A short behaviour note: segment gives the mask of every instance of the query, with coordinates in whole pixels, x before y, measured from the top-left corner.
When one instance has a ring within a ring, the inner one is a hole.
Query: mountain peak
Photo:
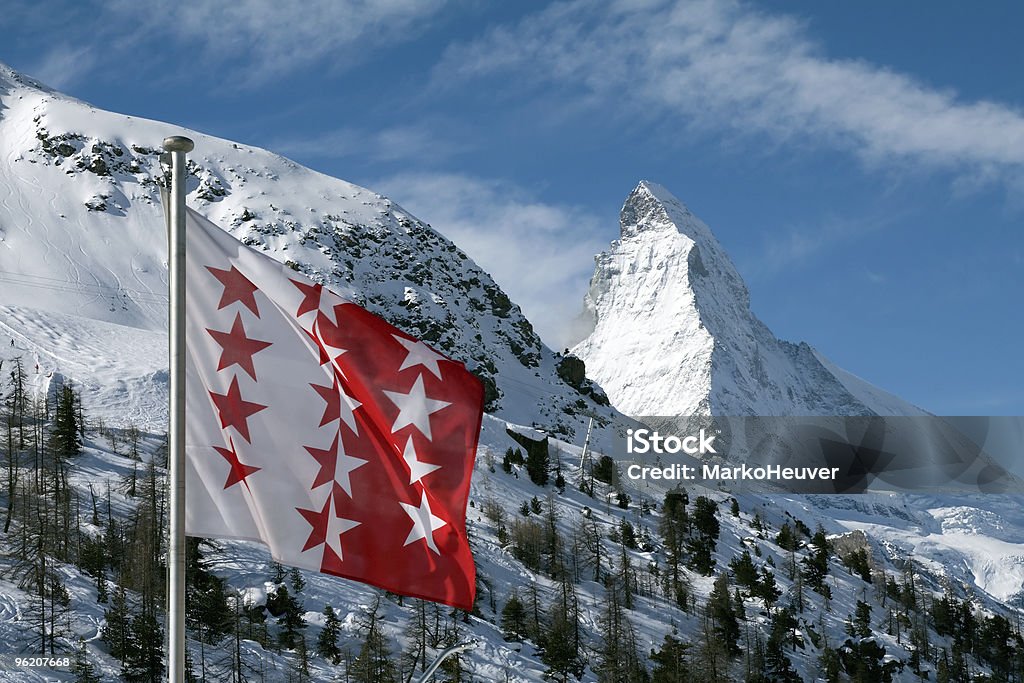
[[[712,233],[678,198],[660,184],[646,180],[641,180],[625,201],[620,212],[620,234],[623,239],[628,239],[639,234],[650,232],[656,233],[673,230],[688,237],[698,243],[714,240]]]
[[[654,182],[641,181],[626,199],[621,212],[621,238],[595,259],[596,265],[582,317],[590,334],[572,350],[585,361],[589,376],[601,383],[616,408],[635,416],[710,414],[725,415],[826,415],[915,414],[921,411],[833,367],[808,346],[779,340],[750,310],[747,287],[713,232],[669,191]]]
[[[38,81],[12,68],[0,60],[0,87],[7,86],[23,86],[42,91],[47,93],[56,94],[53,89]]]

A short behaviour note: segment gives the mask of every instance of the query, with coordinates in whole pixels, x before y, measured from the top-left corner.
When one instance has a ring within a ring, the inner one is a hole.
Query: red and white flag
[[[465,526],[465,514],[482,413],[482,384],[459,363],[270,258],[247,247],[192,210],[187,211],[186,376],[186,531],[189,535],[256,540],[268,545],[274,558],[283,563],[362,581],[393,592],[471,609],[475,592],[475,572]]]

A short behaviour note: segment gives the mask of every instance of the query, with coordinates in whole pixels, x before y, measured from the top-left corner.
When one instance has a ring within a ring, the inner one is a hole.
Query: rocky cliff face
[[[621,210],[621,237],[598,257],[583,313],[590,333],[572,351],[586,362],[588,375],[603,386],[614,406],[630,415],[825,415],[922,414],[921,410],[833,366],[806,343],[795,344],[777,339],[750,310],[748,290],[712,231],[663,187],[643,180],[627,198]]]

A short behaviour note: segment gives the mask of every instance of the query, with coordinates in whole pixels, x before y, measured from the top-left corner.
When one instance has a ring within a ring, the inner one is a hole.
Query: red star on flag
[[[229,332],[222,332],[208,329],[207,331],[217,342],[223,350],[217,369],[219,371],[236,364],[240,366],[252,379],[256,380],[256,374],[253,362],[253,355],[272,345],[270,342],[247,338],[240,314],[236,313],[234,322]]]
[[[339,418],[354,431],[358,432],[353,411],[359,407],[360,403],[346,393],[341,385],[337,376],[335,376],[331,387],[315,385],[310,385],[326,403],[319,427],[323,426]]]
[[[238,483],[242,482],[248,490],[248,482],[245,478],[263,468],[246,465],[241,463],[237,454],[232,440],[229,439],[229,449],[217,446],[212,447],[229,463],[230,467],[229,473],[226,481],[224,485],[224,490]]]
[[[319,310],[321,297],[321,293],[323,288],[321,284],[309,284],[294,280],[289,280],[303,293],[304,297],[297,310],[296,317],[300,317],[311,311]]]
[[[311,488],[315,489],[329,482],[336,482],[351,499],[353,494],[350,478],[350,474],[359,467],[366,464],[368,460],[353,457],[344,452],[344,448],[339,448],[340,442],[340,430],[335,435],[332,444],[326,449],[320,449],[309,446],[305,446],[306,451],[319,463],[320,470],[312,484]]]
[[[218,306],[218,311],[237,301],[245,305],[258,319],[260,315],[254,294],[259,289],[233,265],[227,270],[210,267],[206,268],[224,287]]]
[[[251,443],[250,434],[247,419],[268,406],[243,400],[240,393],[237,376],[232,381],[226,394],[217,394],[211,391],[210,395],[217,408],[222,428],[233,427],[246,441]]]
[[[328,496],[321,511],[295,508],[312,527],[306,542],[302,549],[302,553],[323,544],[327,544],[327,549],[334,553],[335,559],[339,561],[344,559],[341,544],[341,535],[360,525],[360,522],[340,517],[340,512],[331,505],[332,497]]]

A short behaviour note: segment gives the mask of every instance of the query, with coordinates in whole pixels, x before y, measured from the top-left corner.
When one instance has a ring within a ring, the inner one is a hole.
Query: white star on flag
[[[421,494],[421,503],[419,507],[404,503],[400,503],[413,522],[413,526],[404,544],[406,546],[420,539],[424,539],[431,550],[439,555],[439,551],[432,536],[434,531],[447,525],[446,521],[432,514],[427,496],[425,492]]]
[[[419,481],[425,476],[436,470],[441,468],[441,466],[418,460],[412,437],[410,435],[404,449],[403,458],[409,467],[410,471],[410,485]]]
[[[341,356],[345,354],[349,349],[333,345],[321,334],[320,339],[325,350],[328,351],[328,355],[332,363],[337,369],[340,375],[347,380],[348,379],[340,362]],[[353,409],[358,408],[361,404],[352,399],[355,403]],[[316,321],[314,329],[319,331],[319,321]]]
[[[431,349],[422,342],[406,339],[398,335],[392,335],[408,352],[399,369],[399,373],[400,371],[420,365],[437,377],[438,379],[442,379],[438,361],[445,360],[445,358]]]
[[[423,376],[419,375],[408,393],[395,392],[384,390],[383,392],[394,405],[400,409],[391,430],[394,434],[400,429],[408,425],[414,425],[427,439],[432,440],[429,416],[450,405],[450,402],[432,399],[426,396],[423,381]]]
[[[310,285],[293,280],[291,281],[302,291],[306,298],[296,317],[300,320],[312,314],[312,322],[309,329],[314,329],[321,313],[333,324],[337,326],[336,306],[345,302],[340,297],[318,284]]]
[[[339,433],[336,433],[333,441],[327,449],[321,449],[310,446],[305,446],[306,451],[320,464],[321,469],[313,483],[311,488],[315,489],[327,483],[336,482],[351,499],[353,495],[350,478],[351,473],[368,462],[367,460],[350,456],[346,453]]]
[[[340,418],[351,430],[357,434],[359,433],[354,411],[361,407],[362,403],[350,396],[342,386],[340,393]]]
[[[341,535],[354,528],[360,525],[359,521],[350,520],[340,517],[335,514],[331,514],[329,518],[325,542],[337,556],[340,559],[344,559],[341,543]]]
[[[347,455],[339,443],[335,474],[335,479],[342,488],[348,495],[351,498],[353,494],[349,474],[369,461]]]

